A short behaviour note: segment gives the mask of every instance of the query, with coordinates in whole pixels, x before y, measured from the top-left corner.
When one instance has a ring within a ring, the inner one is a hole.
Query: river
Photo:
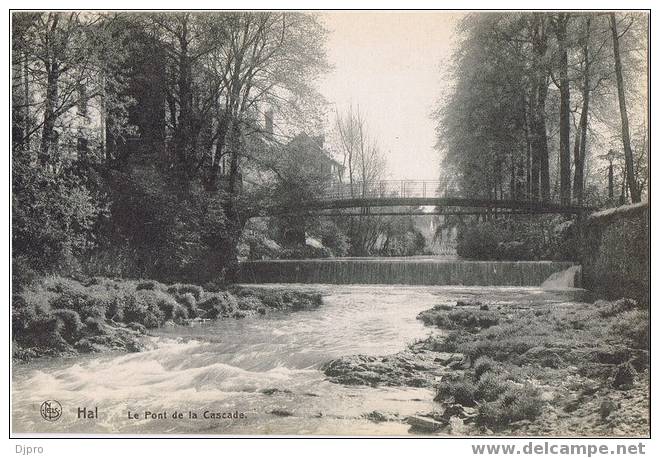
[[[376,355],[395,353],[414,340],[424,338],[434,331],[415,319],[418,313],[435,305],[473,298],[496,305],[571,301],[576,290],[546,291],[539,288],[502,287],[363,286],[345,285],[287,285],[268,285],[268,287],[319,291],[323,296],[323,305],[317,310],[292,313],[272,313],[264,317],[217,321],[189,327],[162,328],[156,331],[152,349],[140,353],[95,355],[44,360],[14,365],[12,385],[13,432],[155,434],[286,434],[391,435],[408,434],[409,426],[403,421],[373,422],[365,417],[372,411],[406,415],[433,410],[433,391],[425,388],[380,388],[338,385],[328,382],[320,369],[323,363],[340,356],[358,353]],[[47,400],[58,400],[64,414],[56,421],[45,421],[40,414],[40,405]],[[98,409],[99,419],[78,419],[78,408]],[[145,411],[166,414],[166,418],[144,418]],[[183,418],[172,418],[175,412]]]

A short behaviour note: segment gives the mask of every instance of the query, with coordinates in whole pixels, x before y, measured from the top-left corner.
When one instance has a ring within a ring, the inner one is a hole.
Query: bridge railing
[[[334,183],[328,187],[323,197],[328,200],[333,200],[357,198],[388,198],[397,197],[408,198],[447,197],[445,190],[444,182],[437,180],[382,180],[372,182]]]

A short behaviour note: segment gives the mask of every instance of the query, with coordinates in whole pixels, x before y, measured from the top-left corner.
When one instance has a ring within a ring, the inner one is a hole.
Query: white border
[[[43,446],[45,456],[80,457],[129,456],[206,457],[279,456],[328,456],[342,454],[349,456],[390,456],[451,457],[472,456],[470,445],[474,443],[514,443],[521,447],[529,439],[464,439],[416,439],[364,439],[342,440],[331,439],[223,440],[111,440],[107,439],[85,440],[8,440],[6,435],[9,431],[8,418],[9,369],[8,348],[3,346],[0,380],[2,392],[0,427],[3,448],[8,454],[15,454],[15,444]],[[394,9],[426,9],[437,8],[460,9],[526,9],[530,8],[557,9],[651,9],[652,1],[575,1],[559,0],[551,2],[507,1],[494,2],[470,0],[447,2],[417,0],[399,1],[336,0],[328,1],[291,0],[272,2],[255,0],[229,1],[189,0],[182,2],[167,0],[118,0],[111,2],[94,2],[74,0],[56,2],[26,0],[9,2],[8,9],[81,9],[90,8],[107,9],[272,9],[369,9],[373,8]],[[1,76],[3,85],[2,136],[3,154],[0,166],[3,179],[2,193],[1,234],[3,260],[2,267],[2,311],[1,342],[9,343],[7,316],[9,289],[9,210],[10,204],[9,185],[9,82],[7,65]],[[3,45],[0,49],[2,62],[9,63],[9,10],[6,9],[0,22],[2,29]],[[643,440],[648,455],[658,456],[659,422],[657,415],[652,416],[657,420],[652,423],[654,440]],[[652,61],[657,62],[657,31],[652,28]],[[655,363],[652,375],[653,385],[657,385],[659,365]],[[656,197],[655,173],[651,170],[652,199]],[[586,440],[590,443],[614,445],[615,440]],[[656,135],[656,122],[651,123],[652,138],[660,142],[660,135]],[[654,399],[653,413],[657,412],[660,400]],[[656,15],[652,10],[652,24],[657,29]],[[565,443],[583,443],[582,440],[569,440]],[[656,354],[660,354],[656,345],[652,345]],[[652,260],[656,253],[652,243]],[[652,93],[652,103],[658,97]],[[628,442],[637,443],[641,441],[636,439]],[[652,75],[657,76],[652,65]]]

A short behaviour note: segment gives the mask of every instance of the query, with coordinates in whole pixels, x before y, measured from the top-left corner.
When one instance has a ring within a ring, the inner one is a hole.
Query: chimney
[[[273,132],[273,111],[272,109],[268,109],[265,113],[265,130],[268,135],[272,136]]]

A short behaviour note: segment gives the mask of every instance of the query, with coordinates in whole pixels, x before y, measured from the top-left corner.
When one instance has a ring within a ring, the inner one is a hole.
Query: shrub
[[[192,293],[186,293],[181,295],[177,295],[175,298],[185,309],[188,317],[192,318],[197,317],[199,313],[198,314],[197,302],[195,298]]]
[[[599,308],[599,312],[600,316],[605,317],[611,317],[627,311],[635,310],[640,308],[638,304],[635,300],[631,299],[623,298],[625,299],[620,299],[613,302],[603,301],[598,301],[594,304]]]
[[[454,326],[457,326],[469,328],[487,328],[495,325],[499,323],[499,317],[493,312],[482,310],[472,310],[463,309],[459,310],[453,311],[448,314],[448,318],[450,322],[454,323]]]
[[[12,330],[14,338],[20,338],[29,326],[37,317],[42,311],[38,310],[34,303],[28,301],[21,295],[16,295],[12,297]]]
[[[124,321],[124,312],[126,300],[126,295],[122,295],[118,295],[109,300],[107,305],[106,312],[106,318],[110,320],[117,321]]]
[[[26,287],[32,284],[38,277],[38,272],[31,267],[29,258],[19,256],[12,258],[12,284],[13,292],[16,293],[21,291]]]
[[[62,322],[52,315],[40,315],[31,321],[27,331],[25,340],[35,347],[46,349],[62,350],[68,347],[67,343],[62,337],[60,333]]]
[[[148,328],[158,327],[165,320],[165,314],[160,306],[159,296],[162,294],[166,297],[170,297],[162,293],[158,294],[157,292],[143,290],[132,294],[125,296],[124,313],[124,321],[127,323],[135,322],[143,325]]]
[[[467,407],[471,407],[475,405],[475,392],[476,390],[474,384],[467,379],[462,378],[458,380],[442,381],[439,386],[435,400],[437,401],[441,401],[451,397],[455,402]]]
[[[611,331],[613,335],[621,336],[631,344],[634,348],[643,349],[648,349],[649,344],[650,326],[650,316],[648,311],[644,310],[633,310],[620,313],[616,320],[611,326]]]
[[[238,304],[238,308],[241,310],[258,310],[263,307],[263,303],[258,297],[252,296],[240,296],[237,298]]]
[[[92,190],[92,174],[89,180],[81,180],[78,172],[71,162],[64,161],[55,171],[49,167],[36,167],[30,162],[34,156],[32,152],[12,155],[13,175],[12,210],[12,246],[14,254],[28,260],[31,268],[37,271],[45,272],[62,264],[74,256],[84,253],[94,245],[95,225],[99,218],[106,213],[105,205]]]
[[[204,292],[203,288],[201,286],[189,284],[175,284],[167,287],[167,292],[173,295],[181,295],[187,293],[191,293],[198,302],[201,299]]]
[[[505,392],[502,398],[502,404],[505,409],[505,417],[506,421],[511,422],[527,419],[532,420],[541,414],[543,404],[538,389],[527,384],[523,386],[512,386]]]
[[[83,327],[80,317],[77,312],[67,309],[61,309],[52,311],[52,315],[62,324],[59,330],[60,335],[68,342],[74,342],[78,338]],[[88,319],[93,319],[92,317],[88,317]]]
[[[238,309],[238,303],[235,297],[231,293],[225,292],[213,293],[207,297],[204,301],[198,303],[198,308],[204,311],[203,317],[212,319],[220,317],[230,317]]]
[[[497,363],[491,358],[487,356],[481,356],[475,361],[474,366],[474,371],[475,379],[479,380],[483,374],[493,370],[496,366]]]
[[[139,282],[136,286],[136,290],[164,290],[166,289],[164,285],[156,281],[149,280],[147,281],[143,281]]]
[[[175,314],[181,315],[181,309],[185,310],[171,295],[159,290],[141,290],[136,292],[136,294],[144,299],[147,303],[149,308],[157,309],[161,311],[164,320],[169,320],[174,318]],[[145,322],[144,325],[149,327]]]
[[[509,382],[496,374],[489,372],[482,375],[477,384],[475,395],[478,399],[482,399],[486,401],[492,401],[496,399],[508,389]]]
[[[421,312],[418,316],[425,324],[440,327],[438,328],[451,329],[464,328],[472,330],[479,328],[488,328],[499,323],[499,316],[494,312],[486,310],[458,309],[451,309],[447,311],[441,306],[437,306],[432,309]]]
[[[495,260],[532,260],[541,258],[556,259],[572,259],[576,252],[575,248],[564,242],[568,237],[554,229],[572,225],[561,217],[531,217],[517,216],[485,222],[477,221],[459,228],[457,236],[457,254],[462,257],[472,259]]]
[[[504,238],[502,233],[495,225],[488,223],[478,223],[467,227],[463,227],[457,234],[457,254],[461,257],[469,259],[485,259],[489,260],[498,258],[498,245]]]
[[[106,331],[103,320],[96,318],[92,317],[88,317],[85,321],[84,325],[87,332],[92,335],[102,335],[106,333]]]
[[[285,291],[262,289],[251,289],[245,288],[237,291],[238,297],[244,297],[253,296],[262,302],[265,307],[277,310],[305,310],[315,308],[322,304],[322,297],[320,294],[289,291]]]
[[[284,291],[282,295],[282,301],[285,306],[295,311],[312,309],[316,308],[322,304],[322,296],[317,293],[305,293],[289,291]]]
[[[500,429],[505,427],[512,422],[523,420],[532,420],[539,416],[542,412],[543,402],[540,398],[538,390],[528,385],[520,387],[511,386],[497,399],[479,404],[476,421],[479,426],[486,426],[495,429]]]
[[[349,251],[350,245],[348,236],[332,221],[323,221],[318,230],[318,234],[320,237],[322,244],[330,249],[334,256],[346,256]]]
[[[616,369],[612,383],[614,387],[620,389],[624,389],[628,388],[634,384],[637,378],[638,373],[634,366],[629,362],[619,365]]]
[[[77,312],[81,319],[85,319],[91,317],[101,318],[105,316],[106,312],[106,304],[102,301],[98,301],[84,291],[72,290],[63,290],[60,295],[55,297],[50,303],[51,308],[56,309],[68,309]]]
[[[170,318],[175,321],[178,322],[187,319],[189,315],[188,311],[186,307],[182,305],[177,303],[175,307],[172,309]]]

